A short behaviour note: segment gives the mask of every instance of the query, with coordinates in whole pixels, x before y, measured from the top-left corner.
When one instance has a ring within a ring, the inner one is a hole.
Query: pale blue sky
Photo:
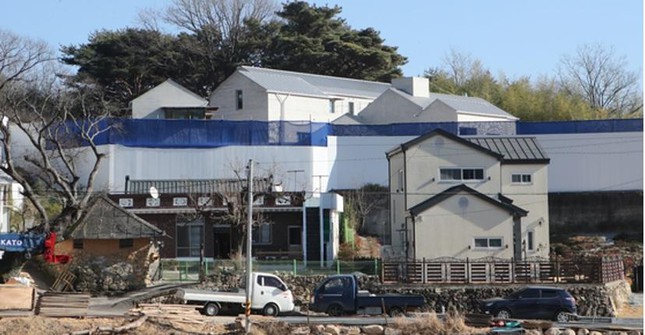
[[[559,60],[564,54],[573,54],[577,46],[587,43],[599,43],[607,47],[614,47],[616,55],[626,57],[630,70],[638,71],[642,78],[643,56],[643,2],[639,0],[457,0],[343,0],[311,1],[318,5],[340,5],[343,9],[340,15],[354,29],[372,27],[378,30],[386,45],[397,46],[400,54],[408,57],[408,63],[402,68],[405,76],[422,75],[427,68],[439,66],[451,47],[479,59],[496,75],[501,71],[511,78],[528,75],[535,79],[540,75],[553,75]],[[90,33],[102,29],[112,30],[137,25],[137,13],[142,8],[167,6],[171,0],[14,0],[3,2],[0,14],[0,27],[22,35],[44,40],[54,46],[86,43]]]

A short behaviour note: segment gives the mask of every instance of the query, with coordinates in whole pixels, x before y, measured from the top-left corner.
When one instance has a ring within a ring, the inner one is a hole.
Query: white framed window
[[[185,197],[176,197],[174,198],[173,199],[173,206],[181,207],[183,206],[187,206],[188,204],[188,199]]]
[[[253,227],[252,238],[253,243],[258,244],[272,244],[272,224],[264,222],[266,223],[261,223],[257,226]]]
[[[146,207],[159,207],[160,205],[160,199],[158,198],[146,198]]]
[[[484,168],[440,168],[440,181],[479,181],[484,180]]]
[[[280,196],[276,198],[275,201],[276,206],[286,206],[291,205],[291,201],[290,197],[284,196]]]
[[[119,206],[122,207],[133,207],[133,199],[131,198],[120,198],[119,201]]]
[[[198,206],[202,207],[209,206],[213,206],[213,202],[211,197],[198,197]]]
[[[502,249],[503,247],[503,238],[501,237],[475,237],[473,240],[474,249]]]
[[[532,184],[532,174],[518,173],[516,174],[512,174],[511,177],[511,182],[514,184]]]

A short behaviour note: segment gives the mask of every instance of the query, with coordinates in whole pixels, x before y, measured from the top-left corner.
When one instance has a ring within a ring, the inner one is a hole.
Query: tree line
[[[61,47],[63,63],[79,67],[74,80],[95,82],[105,88],[107,96],[126,113],[129,101],[170,77],[198,95],[207,96],[241,65],[384,82],[402,76],[401,66],[407,63],[407,58],[397,52],[397,47],[386,45],[375,28],[354,29],[341,17],[342,7],[315,6],[303,1],[287,2],[280,9],[272,0],[176,0],[166,8],[156,11],[145,11],[140,14],[141,28],[126,28],[114,31],[97,31],[90,36],[87,43]],[[637,74],[629,71],[625,59],[617,56],[612,48],[599,45],[582,45],[572,55],[561,58],[556,75],[533,79],[527,76],[511,80],[502,74],[495,76],[477,59],[463,52],[451,50],[445,55],[443,63],[429,68],[424,75],[430,80],[432,92],[480,97],[525,121],[573,120],[634,117],[642,117],[642,96]],[[162,23],[182,32],[176,34],[164,33],[159,27]]]

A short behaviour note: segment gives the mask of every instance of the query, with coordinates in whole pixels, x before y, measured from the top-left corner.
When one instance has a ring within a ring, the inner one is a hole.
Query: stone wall
[[[444,312],[455,311],[462,313],[479,313],[479,302],[484,299],[506,296],[516,290],[525,286],[520,284],[506,285],[474,285],[464,286],[430,285],[382,285],[377,276],[359,276],[359,283],[360,287],[374,293],[420,294],[424,296],[428,305],[426,311]],[[629,296],[630,290],[629,286],[624,280],[605,285],[575,284],[557,285],[566,289],[573,295],[576,300],[579,315],[586,316],[615,316],[616,307]],[[326,276],[322,275],[310,276],[294,276],[290,274],[278,274],[287,284],[292,291],[297,305],[301,306],[308,303],[314,289]],[[241,276],[233,274],[210,275],[205,282],[197,286],[198,288],[209,289],[230,290],[240,286]]]
[[[551,234],[567,234],[571,233],[582,234],[617,233],[632,234],[642,241],[643,231],[643,191],[589,192],[549,193],[549,206],[550,228]]]

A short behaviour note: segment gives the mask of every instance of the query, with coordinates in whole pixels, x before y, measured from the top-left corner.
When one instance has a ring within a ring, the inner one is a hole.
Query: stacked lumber
[[[204,320],[205,317],[200,314],[195,305],[169,304],[139,304],[137,308],[131,309],[129,313],[131,315],[144,315],[148,317],[148,320],[159,323],[169,324],[187,324],[200,325],[205,323]]]
[[[91,295],[83,293],[66,293],[49,291],[44,293],[39,297],[36,309],[36,314],[51,317],[82,317],[87,315],[87,311]]]

